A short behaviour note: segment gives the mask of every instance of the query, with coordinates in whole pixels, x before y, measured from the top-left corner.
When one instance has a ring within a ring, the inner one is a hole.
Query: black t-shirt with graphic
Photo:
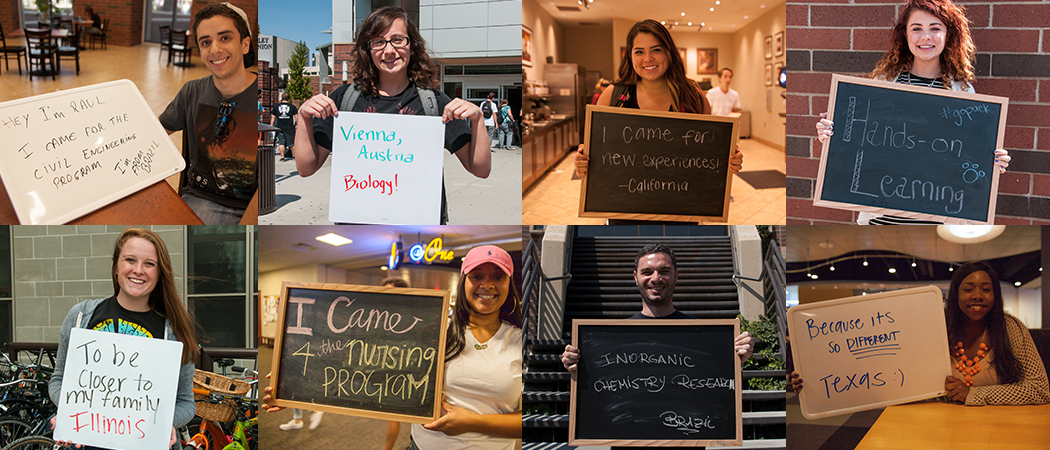
[[[143,337],[165,339],[165,326],[166,320],[154,311],[138,312],[128,310],[121,306],[115,297],[110,297],[98,305],[88,323],[89,329]]]
[[[294,140],[295,128],[294,117],[297,113],[297,107],[294,105],[286,102],[282,102],[274,106],[271,111],[271,115],[275,118],[274,122],[274,126],[281,129],[285,136]]]

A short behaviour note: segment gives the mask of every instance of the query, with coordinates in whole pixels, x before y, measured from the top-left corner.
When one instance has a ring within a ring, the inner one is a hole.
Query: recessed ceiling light
[[[961,244],[972,244],[984,242],[991,240],[999,236],[1005,229],[1005,225],[938,225],[937,232],[940,237],[950,242]]]
[[[687,25],[688,26],[692,26],[692,22],[688,22]]]
[[[1018,281],[1013,284],[1017,287],[1020,287],[1021,286],[1021,282],[1019,281]]]
[[[387,271],[390,269],[386,266],[381,266],[381,268],[379,268],[383,271]]]
[[[749,17],[750,16],[746,15],[742,17],[745,19],[749,19]]]
[[[718,5],[720,5],[720,0],[716,0],[715,4]]]
[[[333,233],[330,233],[314,238],[319,241],[324,242],[333,246],[340,246],[351,243],[353,241],[337,234]]]
[[[666,21],[661,21],[662,26],[663,25],[666,25]]]
[[[684,17],[686,13],[685,12],[681,12],[681,16],[682,16]]]
[[[888,272],[892,274],[896,273],[896,269],[891,267],[892,268],[889,268]]]
[[[711,9],[710,7],[710,11],[713,12],[714,10],[713,6]]]
[[[763,4],[759,6],[761,7],[759,8],[764,8],[767,6]]]
[[[706,23],[702,22],[700,23],[701,27],[706,26]]]

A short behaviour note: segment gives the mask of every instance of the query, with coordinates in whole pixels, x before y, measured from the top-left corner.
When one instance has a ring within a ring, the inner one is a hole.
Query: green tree
[[[308,62],[309,50],[304,41],[300,41],[295,48],[291,57],[288,63],[289,75],[289,79],[286,91],[292,99],[305,101],[313,96],[309,81],[303,74],[304,69]]]

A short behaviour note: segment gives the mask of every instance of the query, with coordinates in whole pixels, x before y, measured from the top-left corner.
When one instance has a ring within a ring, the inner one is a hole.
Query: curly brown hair
[[[396,19],[402,19],[408,33],[410,53],[407,71],[408,78],[418,86],[428,88],[437,88],[438,72],[436,65],[432,62],[424,41],[415,24],[411,22],[407,12],[401,8],[386,6],[372,12],[358,27],[353,53],[355,62],[351,75],[355,84],[365,93],[374,97],[379,96],[378,85],[379,74],[377,68],[372,62],[371,50],[368,42],[378,37],[391,26]]]
[[[910,15],[917,10],[922,10],[938,18],[946,26],[946,36],[944,49],[940,55],[941,76],[946,88],[951,89],[952,80],[960,82],[966,87],[975,80],[973,65],[976,50],[969,28],[969,21],[965,16],[963,8],[954,4],[951,0],[908,0],[892,31],[890,50],[885,53],[869,76],[873,78],[883,78],[892,80],[898,74],[911,68],[914,58],[909,48],[906,34]]]
[[[664,77],[670,89],[673,109],[677,112],[684,112],[706,114],[710,114],[710,107],[706,105],[706,98],[701,92],[696,83],[686,77],[684,64],[671,36],[668,31],[660,22],[650,19],[646,19],[635,24],[629,32],[627,38],[627,55],[622,59],[618,73],[618,79],[612,83],[618,85],[636,85],[641,77],[635,72],[630,55],[634,41],[638,33],[646,33],[654,36],[668,54],[670,62]]]

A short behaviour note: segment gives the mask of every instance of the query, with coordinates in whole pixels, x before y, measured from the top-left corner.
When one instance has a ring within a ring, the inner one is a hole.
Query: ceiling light
[[[716,0],[715,4],[718,5],[720,5],[720,0]]]
[[[914,261],[911,263],[911,267],[916,267],[917,265]]]
[[[830,271],[834,271],[835,269],[835,268],[832,264],[830,267]]]
[[[666,21],[661,21],[662,26],[663,25],[666,25]]]
[[[683,18],[686,14],[685,12],[681,12],[681,16],[683,16]]]
[[[949,272],[953,272],[954,271],[954,267],[952,266],[949,267]]]
[[[889,268],[888,272],[892,274],[894,274],[896,273],[896,269],[891,267],[892,268]]]
[[[763,9],[767,6],[763,4],[759,6],[761,7],[759,8],[762,8],[763,8]]]
[[[679,25],[679,22],[675,21],[674,25],[676,26]]]
[[[818,279],[818,275],[814,274],[813,276],[812,274],[812,279]]]
[[[688,22],[687,25],[688,26],[692,26],[692,22]]]
[[[750,16],[746,15],[742,17],[745,19],[749,19],[749,17]]]
[[[1021,286],[1021,282],[1019,281],[1018,281],[1014,283],[1015,287],[1019,287]]]
[[[390,269],[386,266],[381,266],[381,268],[379,268],[383,271],[387,271]]]
[[[714,10],[713,6],[711,9],[710,7],[710,11],[713,12]]]
[[[333,233],[330,233],[314,238],[319,241],[324,242],[333,246],[340,246],[351,243],[353,241],[337,234]]]
[[[700,23],[701,27],[705,26],[707,25],[703,22]]]
[[[984,242],[991,240],[1002,234],[1005,229],[1005,225],[938,225],[937,232],[941,238],[950,242],[961,244],[972,244]]]

